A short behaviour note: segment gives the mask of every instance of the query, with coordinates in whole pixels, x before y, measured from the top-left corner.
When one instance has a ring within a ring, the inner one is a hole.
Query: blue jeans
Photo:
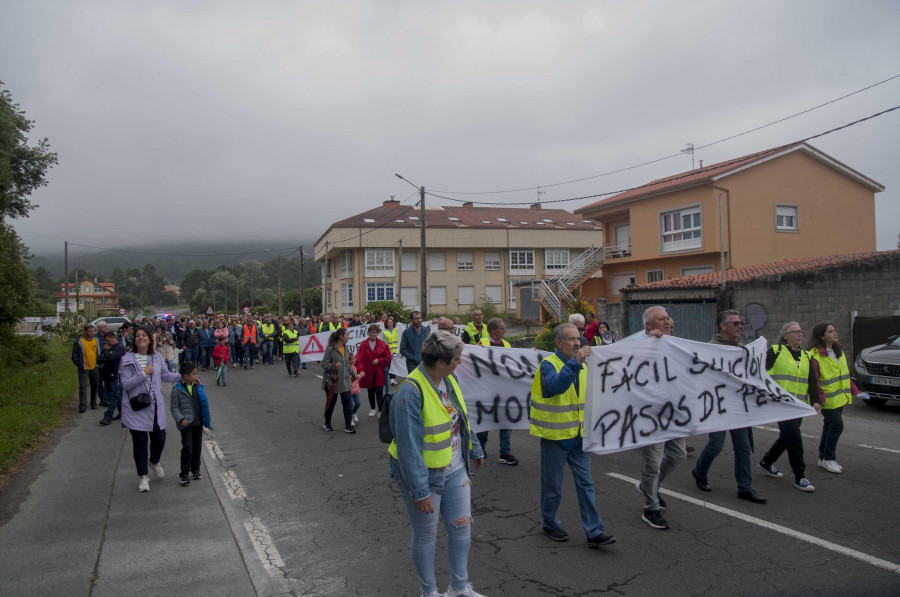
[[[243,345],[243,361],[244,365],[253,366],[256,358],[256,345],[250,343]]]
[[[511,450],[511,429],[499,429],[500,445],[500,456],[510,455]],[[486,455],[486,446],[489,435],[489,431],[484,431],[476,434],[479,441]]]
[[[104,418],[108,418],[112,419],[120,403],[119,383],[118,377],[111,380],[103,382],[105,394],[108,405],[106,412],[104,414]]]
[[[750,428],[739,428],[730,431],[734,453],[734,473],[739,493],[752,490],[752,478]],[[722,450],[725,442],[726,431],[710,432],[708,442],[699,456],[693,473],[696,478],[706,480],[713,461]]]
[[[217,385],[221,384],[223,385],[227,385],[227,373],[228,365],[224,363],[220,365],[221,369],[216,368],[217,372],[217,378],[216,376]]]
[[[843,430],[843,425],[842,414],[843,406],[835,409],[822,409],[823,421],[823,429],[819,447],[819,458],[826,460],[836,460],[836,446]]]
[[[447,534],[447,548],[450,572],[450,586],[454,589],[461,589],[467,586],[468,581],[467,562],[471,539],[471,487],[465,466],[446,477],[442,494],[432,493],[431,498],[434,509],[433,514],[425,514],[417,509],[416,504],[412,499],[410,489],[402,479],[397,480],[398,488],[407,510],[412,529],[411,552],[413,561],[422,592],[426,595],[437,589],[434,567],[434,563],[438,520],[442,518]]]
[[[596,537],[605,530],[595,502],[595,493],[591,470],[590,454],[582,450],[582,437],[576,437],[571,439],[555,441],[541,438],[541,514],[544,528],[555,529],[560,527],[561,522],[556,516],[561,499],[565,464],[568,463],[573,475],[583,528],[588,538]]]
[[[189,362],[198,365],[198,347],[192,347],[190,348],[185,348],[183,353],[184,357],[184,362]]]
[[[199,366],[200,364],[204,368],[208,368],[210,364],[210,358],[212,347],[202,346],[200,348]]]
[[[270,340],[262,341],[261,348],[262,353],[260,360],[264,363],[273,363],[273,349],[274,341]]]
[[[231,362],[239,364],[242,362],[242,346],[239,344],[230,344],[231,354]]]
[[[361,405],[360,397],[360,393],[352,394],[351,392],[352,406],[351,413],[355,415],[358,411]]]

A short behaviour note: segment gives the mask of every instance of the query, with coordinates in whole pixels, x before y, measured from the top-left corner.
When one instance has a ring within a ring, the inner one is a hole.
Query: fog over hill
[[[178,284],[186,273],[196,268],[205,269],[214,269],[221,265],[232,266],[249,259],[264,263],[276,259],[279,254],[286,259],[298,258],[300,245],[304,248],[306,263],[310,264],[314,239],[269,239],[255,241],[229,241],[225,239],[219,242],[168,242],[156,244],[115,246],[103,251],[69,244],[69,271],[77,268],[99,273],[108,277],[115,267],[125,270],[132,268],[141,268],[148,263],[154,265],[158,273],[171,283]],[[64,269],[64,250],[61,242],[58,253],[36,253],[30,264],[32,269],[44,266],[54,278],[62,277]]]

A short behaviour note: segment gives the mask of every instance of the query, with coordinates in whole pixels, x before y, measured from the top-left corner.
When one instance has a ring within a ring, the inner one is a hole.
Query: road
[[[845,409],[845,431],[838,448],[844,474],[835,476],[815,466],[820,423],[814,416],[803,421],[807,475],[818,490],[808,495],[793,488],[786,455],[777,464],[787,473],[784,479],[769,479],[754,464],[754,486],[770,503],[758,505],[736,499],[730,445],[717,459],[710,474],[713,493],[701,493],[689,474],[706,437],[690,437],[687,444],[696,448],[664,488],[671,530],[653,530],[641,521],[641,499],[633,486],[639,474],[639,455],[634,451],[592,458],[597,501],[608,531],[618,536],[618,544],[601,550],[587,549],[581,535],[577,505],[568,473],[559,517],[572,538],[566,543],[553,543],[539,532],[539,442],[524,431],[513,432],[513,452],[522,462],[514,467],[497,464],[497,434],[492,435],[485,466],[473,479],[473,538],[468,570],[477,590],[491,597],[520,595],[588,596],[605,594],[638,595],[900,595],[900,517],[892,505],[900,487],[900,408],[874,409],[860,402]],[[368,417],[365,392],[358,435],[343,434],[339,405],[333,434],[321,430],[323,402],[319,365],[311,363],[299,378],[290,378],[278,360],[273,367],[259,365],[253,370],[228,369],[228,388],[216,387],[211,372],[203,373],[215,423],[204,458],[214,453],[226,478],[217,484],[237,538],[252,532],[258,557],[279,589],[297,595],[390,596],[418,594],[409,551],[409,527],[399,494],[388,476],[386,446],[378,442],[376,420]],[[754,430],[758,460],[778,433],[774,424]],[[441,588],[448,579],[443,529],[438,536],[437,571]]]

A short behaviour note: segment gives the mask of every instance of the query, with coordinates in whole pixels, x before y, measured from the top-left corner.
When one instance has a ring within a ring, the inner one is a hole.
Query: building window
[[[688,276],[699,275],[714,272],[714,266],[710,265],[703,265],[705,266],[682,267],[681,270],[681,277]]]
[[[662,281],[664,278],[664,270],[648,270],[646,274],[646,280],[648,283]]]
[[[416,252],[407,251],[402,253],[401,264],[401,268],[403,272],[410,271],[417,271],[417,265],[420,258],[420,253]]]
[[[353,283],[342,283],[341,288],[341,306],[344,308],[353,308]]]
[[[446,254],[443,252],[429,252],[428,256],[429,258],[428,265],[429,271],[444,271],[446,268]]]
[[[95,294],[99,294],[103,292],[103,290],[102,288],[98,286],[94,286],[93,289],[93,293]]]
[[[509,250],[509,273],[521,275],[528,274],[532,275],[535,273],[534,264],[534,249],[517,248]]]
[[[392,277],[395,275],[394,270],[394,256],[392,248],[371,248],[366,250],[366,259],[365,272],[366,276],[379,277]]]
[[[502,305],[502,286],[498,285],[489,285],[485,287],[485,298],[495,305]]]
[[[353,250],[346,250],[341,252],[340,259],[340,278],[350,278],[353,274]]]
[[[794,231],[798,230],[798,222],[797,213],[798,209],[796,205],[776,205],[776,230],[783,231]]]
[[[545,251],[545,273],[556,273],[568,267],[569,263],[569,250],[565,248],[547,248]]]
[[[378,301],[390,301],[394,300],[394,286],[393,282],[368,282],[366,285],[366,291],[367,303]]]
[[[459,286],[458,289],[458,303],[461,305],[470,305],[474,303],[474,286]]]
[[[401,287],[401,301],[406,308],[412,308],[418,306],[419,296],[417,287]]]
[[[430,305],[447,305],[447,295],[445,286],[434,286],[430,288]]]
[[[499,252],[485,252],[485,271],[497,271],[501,270],[501,261]]]
[[[470,271],[474,269],[474,258],[472,252],[457,252],[457,267],[459,271]]]
[[[610,277],[610,290],[612,296],[620,296],[620,289],[624,287],[635,283],[635,273],[633,272],[625,273],[615,274]]]
[[[701,210],[699,206],[661,213],[660,220],[662,247],[662,252],[668,252],[702,248]]]

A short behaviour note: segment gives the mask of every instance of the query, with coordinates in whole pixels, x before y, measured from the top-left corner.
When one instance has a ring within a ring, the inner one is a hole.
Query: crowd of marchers
[[[149,491],[149,472],[163,479],[160,458],[165,445],[166,405],[182,436],[180,484],[200,479],[200,445],[203,427],[210,427],[209,402],[197,372],[214,370],[217,385],[226,386],[228,367],[248,369],[284,360],[288,375],[296,377],[308,364],[300,362],[300,336],[330,331],[321,363],[325,410],[323,429],[330,433],[336,403],[342,403],[344,432],[356,434],[361,389],[367,389],[370,417],[386,417],[390,429],[389,472],[405,504],[412,531],[411,553],[423,596],[479,596],[468,579],[467,562],[471,538],[471,474],[483,464],[489,433],[472,433],[464,399],[453,374],[465,345],[508,348],[505,322],[497,317],[486,322],[481,311],[476,309],[460,335],[453,333],[462,322],[439,317],[424,327],[421,313],[415,310],[401,335],[389,314],[322,315],[309,317],[263,314],[170,317],[164,321],[147,319],[123,325],[119,334],[88,324],[73,346],[72,359],[79,372],[79,412],[105,406],[102,426],[119,419],[132,435],[140,491]],[[600,548],[617,542],[606,530],[597,507],[589,454],[582,449],[584,407],[587,379],[585,360],[592,351],[616,341],[609,324],[576,314],[554,329],[554,352],[542,360],[531,385],[530,434],[540,438],[541,469],[540,507],[543,533],[553,541],[569,540],[557,516],[566,464],[573,475],[587,547]],[[840,474],[844,468],[837,462],[837,444],[843,429],[842,410],[859,392],[850,378],[847,360],[832,324],[815,325],[805,346],[799,323],[785,322],[777,342],[768,349],[765,366],[772,379],[792,395],[813,406],[823,421],[817,465],[829,473]],[[753,468],[769,477],[783,478],[775,463],[786,451],[796,489],[808,493],[816,491],[806,474],[800,418],[778,422],[779,436],[754,467],[752,431],[750,427],[711,433],[691,473],[699,491],[713,491],[707,476],[729,433],[733,442],[737,498],[761,505],[768,501],[753,488]],[[655,530],[670,528],[661,511],[668,507],[658,488],[687,456],[684,437],[641,448],[640,481],[636,487],[642,498],[642,520]],[[644,329],[619,342],[651,341],[674,333],[675,322],[662,306],[653,306],[643,313]],[[447,531],[451,581],[445,593],[438,592],[434,571],[435,529],[441,519]],[[743,347],[739,311],[720,311],[710,343]],[[510,466],[520,462],[511,452],[511,430],[500,429],[498,462]],[[407,374],[387,402],[395,376],[390,373],[391,360],[398,354],[405,358]],[[348,349],[349,327],[367,326],[365,338],[354,352]],[[168,401],[163,396],[162,381],[175,384]]]

